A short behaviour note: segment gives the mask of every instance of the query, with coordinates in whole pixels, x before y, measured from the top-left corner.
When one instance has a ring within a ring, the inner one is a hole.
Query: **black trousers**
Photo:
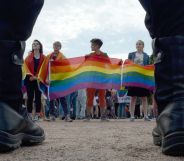
[[[19,1],[11,0],[1,0],[0,3],[0,60],[0,101],[6,103],[11,107],[18,112],[22,105],[22,96],[21,87],[22,75],[21,66],[23,62],[23,56],[25,44],[23,45],[23,41],[27,40],[31,34],[34,24],[39,13],[42,7],[44,0],[17,0]]]
[[[37,81],[28,81],[26,86],[27,90],[27,98],[28,96],[27,103],[27,108],[29,113],[32,113],[33,105],[33,103],[35,103],[36,111],[36,113],[40,113],[41,109],[41,93],[38,87]],[[34,101],[36,102],[33,102]]]

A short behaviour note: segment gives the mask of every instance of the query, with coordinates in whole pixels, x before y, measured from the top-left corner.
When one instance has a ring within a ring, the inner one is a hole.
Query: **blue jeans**
[[[82,98],[78,98],[76,102],[77,106],[76,104],[76,117],[79,118],[85,118],[86,103],[86,98],[84,97]]]
[[[70,107],[71,117],[74,117],[75,119],[76,115],[76,104],[77,92],[74,92],[70,94],[69,97],[70,97],[69,100]]]
[[[67,104],[66,97],[63,97],[59,98],[59,103],[61,104],[64,114],[64,116],[67,116],[69,114]],[[50,107],[49,112],[51,115],[55,115],[55,110],[56,112],[55,108],[56,104],[55,106],[55,100],[51,100],[50,103]],[[58,108],[59,111],[59,104],[57,108]]]
[[[67,103],[66,97],[63,97],[59,98],[60,103],[62,107],[64,114],[64,116],[67,116],[69,113]]]
[[[125,112],[126,103],[119,103],[118,112],[118,117],[121,118],[126,118],[126,110]]]

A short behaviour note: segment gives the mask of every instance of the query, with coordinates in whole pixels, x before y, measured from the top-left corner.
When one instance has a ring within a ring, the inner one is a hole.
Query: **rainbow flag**
[[[122,72],[123,73],[122,78],[122,86],[131,87],[139,87],[144,88],[150,90],[154,90],[155,86],[154,73],[154,65],[141,66],[141,65],[134,64],[133,62],[129,61],[125,61]]]
[[[119,65],[120,59],[110,58],[104,58],[96,56],[91,56],[87,58],[83,57],[79,57],[67,59],[64,59],[60,61],[56,61],[50,62],[50,85],[48,90],[44,89],[43,85],[44,83],[45,82],[41,82],[42,87],[41,88],[45,90],[44,91],[49,93],[49,97],[51,100],[56,98],[65,96],[71,93],[80,89],[88,88],[105,89],[120,89],[121,85],[121,65]],[[44,74],[39,74],[42,75]]]
[[[127,95],[128,91],[125,87],[122,86],[120,90],[118,90],[118,93],[119,97],[123,97],[123,96]]]

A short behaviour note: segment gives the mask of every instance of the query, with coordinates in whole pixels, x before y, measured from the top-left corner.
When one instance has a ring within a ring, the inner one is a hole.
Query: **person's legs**
[[[76,118],[79,119],[80,119],[80,115],[81,107],[80,99],[78,98],[77,97],[76,104]]]
[[[175,155],[184,155],[184,150],[180,150],[184,148],[184,140],[183,142],[184,134],[184,89],[183,85],[184,81],[184,63],[183,59],[184,43],[184,36],[172,36],[174,37],[162,38],[158,39],[155,45],[156,48],[160,51],[157,56],[157,61],[155,65],[155,71],[156,91],[155,95],[156,99],[156,102],[158,106],[158,110],[157,127],[153,130],[153,134],[154,144],[162,146],[162,151],[164,154]]]
[[[72,122],[72,119],[70,119],[70,115],[68,110],[66,97],[62,97],[59,99],[63,109],[65,118],[65,121],[70,122]]]
[[[133,96],[131,98],[130,104],[130,108],[129,106],[130,110],[130,121],[134,121],[135,105],[136,103],[136,98],[137,97]]]
[[[69,116],[73,119],[77,118],[76,117],[76,104],[77,92],[72,92],[74,93],[70,94],[70,106],[72,109],[72,116]]]
[[[146,121],[150,121],[150,119],[148,117],[148,106],[147,97],[141,97],[142,101],[142,103],[144,114],[144,120]]]
[[[28,83],[27,81],[27,87],[26,85],[27,93],[27,104],[26,102],[27,106],[27,109],[30,114],[32,114],[33,106],[34,92],[34,88],[33,83],[29,81]]]
[[[98,90],[99,98],[99,103],[101,116],[101,120],[107,120],[107,117],[106,114],[107,116],[106,111],[106,99],[105,98],[106,90],[102,89],[100,89]]]
[[[123,103],[119,103],[118,114],[118,118],[121,119],[122,117],[122,109]]]
[[[80,115],[81,118],[85,118],[85,114],[86,106],[86,97],[85,99],[84,97],[80,99],[81,108]]]
[[[117,118],[118,114],[119,103],[114,103],[115,109],[115,114]]]
[[[0,45],[1,52],[0,57],[0,113],[0,152],[12,150],[18,148],[20,145],[41,143],[45,138],[44,131],[37,125],[32,121],[28,115],[26,108],[22,107],[22,103],[21,82],[22,82],[21,59],[23,54],[23,50],[21,48],[23,44],[19,42],[2,42],[1,40]],[[2,69],[8,69],[6,72]],[[13,61],[12,59],[13,56]]]
[[[86,120],[89,120],[91,117],[91,110],[93,107],[93,100],[95,95],[96,89],[91,88],[87,88],[89,89],[86,89],[87,98],[86,105]]]
[[[126,104],[124,103],[122,103],[122,114],[123,118],[124,118],[128,117],[126,115],[126,111],[125,110]]]
[[[38,87],[38,86],[36,82],[35,89],[35,99],[36,109],[36,113],[39,114],[40,114],[41,110],[41,93]]]
[[[5,1],[1,1],[0,9],[1,13],[0,20],[0,37],[0,92],[0,152],[12,150],[18,148],[22,144],[26,144],[41,143],[45,138],[43,130],[34,123],[32,121],[29,117],[26,108],[22,107],[22,91],[21,93],[22,75],[21,66],[23,63],[23,55],[25,47],[25,43],[23,41],[27,40],[31,34],[34,24],[43,4],[44,0],[30,1],[7,1],[3,0]],[[11,11],[9,10],[11,7]]]

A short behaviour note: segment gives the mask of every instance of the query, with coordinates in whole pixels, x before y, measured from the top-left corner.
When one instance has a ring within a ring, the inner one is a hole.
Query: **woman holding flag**
[[[41,69],[39,76],[40,81],[44,84],[48,86],[50,86],[51,81],[50,78],[50,71],[51,63],[55,61],[60,61],[67,58],[60,52],[60,51],[62,47],[61,43],[58,41],[57,41],[53,43],[53,49],[54,51],[46,57]],[[72,122],[72,119],[70,119],[69,112],[67,105],[67,102],[66,97],[61,97],[59,98],[59,102],[60,102],[64,112],[65,121],[70,122]],[[54,100],[50,100],[49,107],[50,105],[49,110],[50,116],[52,121],[55,121],[55,105]]]
[[[32,44],[32,50],[26,58],[25,61],[25,65],[26,77],[24,81],[27,91],[27,108],[30,115],[35,121],[38,120],[39,120],[41,109],[41,92],[38,87],[37,78],[41,66],[45,58],[45,57],[43,54],[43,48],[41,42],[37,40],[34,40]],[[32,117],[33,101],[35,97],[35,105],[36,109],[34,118]]]
[[[135,108],[136,98],[139,97],[140,97],[142,102],[144,113],[144,120],[146,121],[150,121],[150,120],[147,115],[147,106],[148,108],[147,96],[149,96],[150,92],[150,91],[144,88],[136,87],[128,87],[128,96],[131,96],[130,109],[130,115],[131,113],[130,121],[134,121],[135,120],[134,116]],[[129,53],[128,58],[130,60],[134,63],[137,64],[144,66],[149,64],[149,58],[148,54],[143,51],[144,47],[144,42],[142,40],[138,40],[136,43],[136,47],[137,51],[135,52]]]

